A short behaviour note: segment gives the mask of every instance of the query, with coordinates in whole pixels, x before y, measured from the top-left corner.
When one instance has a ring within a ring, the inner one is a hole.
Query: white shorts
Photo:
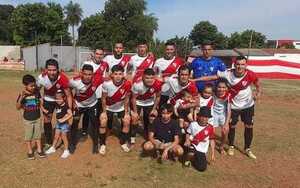
[[[225,124],[226,120],[226,116],[224,114],[220,115],[218,114],[214,114],[213,117],[213,126],[216,127],[221,127]]]

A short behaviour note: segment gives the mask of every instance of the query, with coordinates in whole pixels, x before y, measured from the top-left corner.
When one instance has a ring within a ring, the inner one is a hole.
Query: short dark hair
[[[211,88],[213,91],[214,87],[211,83],[206,83],[208,84],[205,84],[203,89],[202,92],[207,88]]]
[[[47,60],[46,61],[45,67],[47,70],[48,66],[55,66],[58,70],[59,68],[58,62],[54,59],[49,59]]]
[[[147,40],[143,39],[139,39],[137,43],[137,45],[147,45]]]
[[[150,76],[154,75],[153,76],[155,75],[155,71],[151,68],[147,68],[145,69],[143,74],[146,75],[152,75]]]
[[[219,78],[216,85],[217,87],[220,83],[224,83],[226,86],[227,87],[229,88],[230,87],[228,82],[227,79],[223,78]]]
[[[173,112],[173,105],[171,104],[163,104],[160,109],[161,112],[165,110],[167,110],[169,112]]]
[[[236,56],[236,61],[245,60],[247,61],[247,58],[244,56],[238,56],[237,58]]]
[[[206,40],[201,43],[201,47],[209,45],[212,46],[214,46],[214,43],[212,41]]]
[[[119,71],[124,72],[124,67],[120,65],[114,65],[111,70],[112,73]]]
[[[23,76],[22,81],[23,85],[27,86],[28,85],[31,83],[35,83],[36,81],[36,79],[34,78],[35,77],[29,74],[27,74]]]
[[[178,69],[178,75],[179,75],[181,71],[186,70],[188,70],[189,74],[191,71],[188,65],[183,65],[179,67],[181,68]]]
[[[93,66],[88,64],[84,64],[82,68],[82,71],[87,70],[94,72],[93,71]]]
[[[176,47],[176,44],[173,42],[168,41],[168,42],[165,43],[165,46],[169,46],[170,45]]]

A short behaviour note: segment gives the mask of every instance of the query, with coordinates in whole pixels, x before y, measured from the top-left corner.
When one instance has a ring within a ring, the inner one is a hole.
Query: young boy
[[[175,115],[179,118],[179,123],[181,130],[182,133],[184,134],[187,127],[188,127],[189,123],[193,121],[194,108],[189,105],[190,104],[194,103],[193,96],[188,91],[184,90],[182,99],[178,99],[174,107],[174,111]]]
[[[61,138],[64,144],[64,151],[62,155],[61,154],[61,158],[65,159],[65,158],[69,157],[70,153],[68,149],[68,143],[67,134],[69,131],[69,122],[68,122],[72,117],[72,112],[65,101],[66,97],[63,91],[58,89],[55,95],[56,103],[55,113],[56,111],[56,117],[57,121],[55,134],[52,146],[46,151],[46,154],[50,154],[56,152],[56,145],[60,138]]]
[[[197,109],[195,111],[194,115],[194,119],[197,119],[197,113],[198,113],[200,108],[205,106],[211,109],[214,102],[213,95],[214,94],[213,90],[213,86],[212,84],[208,84],[204,86],[204,88],[201,93],[200,98],[199,105]],[[213,124],[213,118],[211,118],[207,121],[211,124]]]
[[[173,114],[173,106],[170,104],[164,104],[161,108],[161,116],[160,116],[154,120],[153,124],[150,124],[149,129],[149,141],[146,142],[143,146],[144,151],[147,152],[160,150],[162,153],[161,159],[163,160],[167,160],[169,155],[170,154],[172,154],[179,158],[183,154],[183,150],[182,148],[179,144],[179,138],[180,130],[179,126],[178,121],[175,120],[171,118]]]
[[[104,82],[102,86],[102,107],[103,111],[100,116],[100,146],[99,153],[103,155],[106,153],[106,127],[112,130],[112,126],[113,118],[114,114],[117,114],[118,118],[122,119],[122,129],[120,137],[120,141],[121,147],[124,152],[129,152],[130,150],[126,142],[129,142],[130,136],[129,137],[130,123],[131,119],[129,113],[129,102],[131,87],[131,82],[125,79],[124,70],[123,66],[119,65],[114,65],[111,70],[111,80]]]
[[[214,96],[214,103],[212,107],[213,123],[214,128],[220,127],[221,129],[221,139],[220,152],[221,154],[225,154],[224,146],[226,141],[227,133],[228,135],[230,117],[231,117],[230,99],[230,95],[228,92],[228,84],[227,80],[223,79],[220,79],[217,83],[216,93]]]
[[[186,139],[184,145],[187,150],[187,160],[184,164],[189,166],[190,164],[190,160],[193,159],[192,162],[193,166],[199,171],[205,171],[207,168],[207,163],[206,154],[208,150],[209,144],[211,145],[211,160],[214,161],[215,157],[214,148],[215,150],[214,130],[213,126],[208,123],[208,120],[211,116],[211,110],[207,107],[201,107],[199,112],[197,115],[197,122],[192,122],[189,126],[187,130]]]
[[[28,159],[35,159],[33,149],[34,142],[37,146],[37,151],[38,155],[41,159],[42,158],[46,157],[42,150],[41,143],[41,133],[40,114],[40,110],[42,107],[42,102],[40,94],[36,87],[36,82],[35,78],[31,75],[28,75],[28,74],[23,76],[22,82],[24,86],[24,90],[20,93],[17,100],[16,105],[17,110],[23,109],[23,116],[25,132],[25,140],[27,147],[28,154],[27,152]]]

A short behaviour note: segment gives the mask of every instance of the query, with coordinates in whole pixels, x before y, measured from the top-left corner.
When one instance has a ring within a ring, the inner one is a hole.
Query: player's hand
[[[162,154],[162,158],[163,160],[167,160],[168,158],[168,149],[165,149]]]
[[[60,123],[63,123],[63,121],[64,123],[63,118],[59,119],[56,120]]]
[[[215,154],[213,152],[211,155],[211,162],[214,162],[215,160]]]
[[[132,119],[137,120],[139,119],[139,116],[137,112],[133,112],[131,113]]]
[[[260,97],[260,92],[255,92],[257,91],[253,92],[253,98],[255,101],[259,101]]]
[[[227,122],[222,128],[223,133],[224,132],[228,132],[229,130],[229,124]]]
[[[78,107],[76,103],[76,102],[73,101],[72,103],[73,107],[73,111],[74,110],[78,109]]]
[[[50,112],[47,110],[43,107],[41,107],[41,109],[44,114],[48,114]]]

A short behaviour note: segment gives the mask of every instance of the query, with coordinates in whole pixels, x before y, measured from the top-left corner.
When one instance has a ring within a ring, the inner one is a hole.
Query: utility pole
[[[35,31],[35,43],[36,57],[36,70],[38,71],[39,70],[38,61],[38,46],[37,35],[37,31]]]

